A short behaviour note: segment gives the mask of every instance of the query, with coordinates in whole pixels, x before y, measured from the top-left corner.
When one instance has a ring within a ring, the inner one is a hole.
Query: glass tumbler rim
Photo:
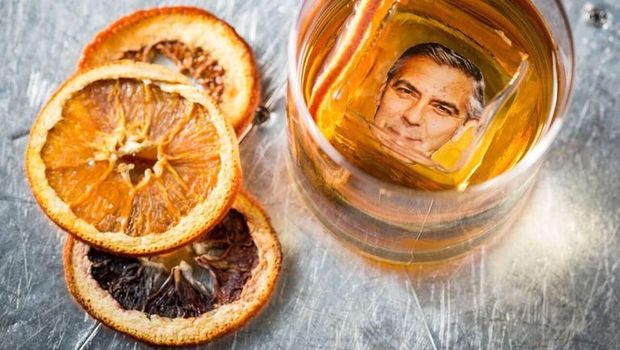
[[[570,64],[568,68],[566,93],[560,98],[565,98],[565,103],[550,108],[547,119],[554,118],[551,126],[541,138],[524,156],[515,166],[492,178],[483,182],[469,186],[463,190],[450,189],[446,190],[428,191],[414,189],[381,180],[368,174],[350,162],[327,140],[318,127],[310,113],[302,92],[299,73],[298,50],[299,36],[302,23],[304,19],[304,2],[302,2],[292,25],[292,29],[289,33],[287,54],[288,68],[288,93],[295,104],[304,128],[308,131],[314,142],[331,158],[333,162],[343,167],[355,177],[364,182],[383,189],[404,195],[429,198],[450,197],[456,195],[474,195],[507,185],[524,173],[531,169],[547,152],[561,129],[568,108],[571,102],[574,88],[575,65],[575,49],[572,31],[567,12],[560,0],[551,0],[557,6],[561,21],[568,38],[568,54],[570,58]],[[555,49],[559,51],[555,36],[553,36]]]

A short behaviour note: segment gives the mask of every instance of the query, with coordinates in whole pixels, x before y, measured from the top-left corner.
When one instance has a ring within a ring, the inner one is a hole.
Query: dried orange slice
[[[120,59],[152,62],[159,54],[173,61],[181,72],[193,78],[217,102],[227,119],[233,125],[238,137],[248,130],[259,100],[260,89],[255,62],[249,45],[225,22],[205,10],[191,7],[166,7],[138,11],[114,22],[96,36],[84,50],[79,65],[81,69]]]
[[[356,70],[362,60],[368,60],[376,34],[381,30],[383,22],[389,14],[396,2],[395,0],[357,0],[351,14],[347,19],[339,34],[337,41],[322,65],[321,70],[317,76],[314,84],[308,107],[310,112],[314,117],[323,133],[329,138],[333,132],[334,116],[343,116],[346,101],[343,97],[347,95],[347,91],[342,91],[345,84],[352,87],[358,87],[361,82],[353,79],[354,75],[359,78],[365,76]]]
[[[134,255],[145,255],[171,250],[191,241],[218,222],[232,204],[239,187],[241,174],[237,142],[234,133],[212,101],[196,88],[190,85],[185,77],[166,68],[150,64],[126,61],[102,66],[74,75],[59,88],[41,111],[31,131],[26,157],[26,168],[33,194],[48,216],[65,230],[92,245],[108,251]]]
[[[66,241],[64,257],[65,277],[69,290],[78,302],[95,318],[112,328],[143,341],[159,345],[193,345],[207,342],[242,326],[266,304],[274,288],[281,264],[281,251],[279,243],[265,213],[254,200],[244,194],[239,194],[233,206],[222,222],[196,242],[167,254],[144,258],[126,258],[99,251],[71,238]]]

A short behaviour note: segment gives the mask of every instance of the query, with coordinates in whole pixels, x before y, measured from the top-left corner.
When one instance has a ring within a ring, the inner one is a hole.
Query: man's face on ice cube
[[[398,62],[398,68],[385,84],[382,90],[378,107],[373,123],[382,130],[382,138],[389,137],[391,142],[398,145],[399,149],[412,150],[427,157],[431,155],[466,128],[477,123],[477,116],[472,116],[472,105],[475,101],[476,80],[460,69],[438,63],[428,57],[417,55]]]

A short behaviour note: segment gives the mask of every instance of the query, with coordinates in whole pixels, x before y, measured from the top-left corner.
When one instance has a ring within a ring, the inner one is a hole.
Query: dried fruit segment
[[[245,216],[233,208],[220,224],[213,229],[204,239],[194,244],[193,249],[199,255],[194,258],[198,266],[208,270],[214,281],[213,291],[220,303],[229,303],[239,298],[245,283],[250,276],[252,269],[256,266],[258,258],[256,247],[251,237]]]
[[[219,144],[216,131],[206,115],[204,108],[184,100],[177,95],[164,92],[157,86],[135,80],[124,79],[100,81],[85,87],[80,93],[68,100],[62,114],[63,120],[47,133],[54,142],[45,144],[43,151],[50,159],[44,159],[51,186],[79,217],[92,224],[100,231],[120,231],[133,236],[140,236],[163,232],[175,225],[201,200],[208,197],[220,165],[218,152]],[[73,143],[87,144],[86,148],[93,152],[83,152],[77,160],[63,153],[62,146]],[[173,174],[180,174],[176,181],[163,182],[162,177],[170,178]],[[187,166],[199,171],[187,172]],[[58,152],[63,157],[54,157]],[[76,189],[80,189],[78,194],[73,193]]]
[[[225,90],[224,79],[226,72],[220,63],[207,52],[199,47],[192,49],[181,41],[162,41],[151,45],[145,46],[138,50],[132,50],[124,52],[120,58],[144,62],[153,62],[158,55],[162,55],[175,63],[181,73],[193,77],[217,103],[222,103],[224,90]]]
[[[234,136],[212,103],[196,89],[184,84],[186,80],[166,69],[151,65],[125,62],[95,69],[70,79],[56,94],[41,113],[33,129],[27,157],[27,167],[34,194],[50,216],[70,232],[92,244],[107,250],[130,254],[145,254],[168,250],[181,245],[215,224],[232,203],[239,180],[239,160]]]
[[[221,305],[232,302],[238,299],[245,284],[251,275],[251,271],[258,262],[257,248],[251,237],[245,216],[232,208],[223,221],[208,234],[190,247],[184,248],[161,257],[144,258],[140,259],[120,257],[91,248],[88,252],[88,258],[91,263],[91,274],[103,289],[106,289],[125,310],[139,310],[149,314],[172,318],[181,317],[196,317]],[[172,259],[175,264],[171,267],[167,266]]]
[[[124,232],[128,217],[133,209],[131,203],[131,198],[130,194],[132,189],[120,175],[116,173],[110,173],[104,180],[97,183],[92,191],[87,190],[84,197],[78,202],[70,204],[74,213],[79,217],[93,224],[100,232]],[[60,189],[64,186],[56,186]]]
[[[174,64],[181,73],[193,79],[219,106],[227,119],[233,126],[239,137],[249,128],[259,100],[260,89],[253,55],[248,45],[228,24],[206,11],[190,7],[163,7],[149,10],[141,10],[122,18],[111,24],[94,38],[92,42],[85,48],[79,65],[80,69],[90,68],[103,63],[119,60],[128,60],[153,63],[158,62],[160,57],[166,58]]]
[[[266,303],[273,290],[280,269],[281,259],[280,245],[264,213],[256,203],[245,194],[239,193],[232,208],[219,224],[192,244],[171,252],[146,258],[130,258],[103,252],[70,238],[65,247],[65,276],[70,291],[89,313],[109,326],[139,339],[159,345],[192,345],[205,342],[240,327]]]
[[[101,288],[106,290],[120,305],[125,310],[138,310],[150,315],[157,315],[170,318],[184,317],[195,317],[213,309],[215,300],[212,294],[204,286],[193,280],[191,267],[186,263],[174,267],[168,272],[165,267],[153,264],[149,265],[136,258],[126,258],[105,253],[92,248],[86,253],[91,265],[91,275],[98,283]]]

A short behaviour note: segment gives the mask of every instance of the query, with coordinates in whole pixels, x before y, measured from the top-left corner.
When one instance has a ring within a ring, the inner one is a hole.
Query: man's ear
[[[479,126],[480,122],[480,120],[478,119],[468,118],[457,130],[453,136],[452,135],[451,141],[454,142],[458,141],[469,129],[475,129]]]
[[[376,102],[375,104],[378,110],[384,95],[389,82],[388,80],[387,80],[383,82],[383,83],[380,87],[379,92],[376,97]]]

